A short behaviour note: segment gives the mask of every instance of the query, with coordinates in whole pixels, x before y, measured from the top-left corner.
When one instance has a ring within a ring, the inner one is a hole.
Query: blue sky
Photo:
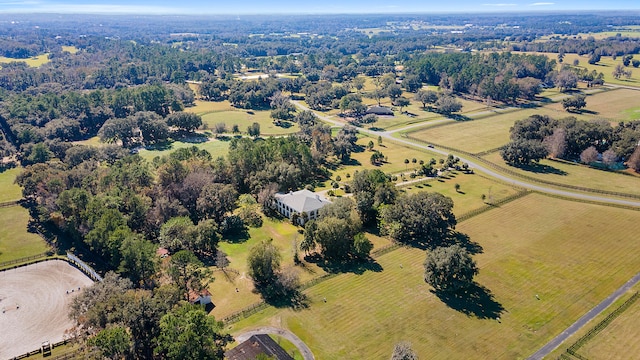
[[[442,12],[518,12],[580,10],[640,10],[640,0],[532,0],[528,1],[514,0],[452,0],[448,1],[438,0],[295,0],[270,1],[248,0],[223,1],[185,0],[180,1],[156,0],[100,0],[96,1],[84,0],[0,0],[0,13],[18,12],[27,13],[37,12],[74,13],[122,13],[145,14],[256,14],[279,13],[377,13]]]

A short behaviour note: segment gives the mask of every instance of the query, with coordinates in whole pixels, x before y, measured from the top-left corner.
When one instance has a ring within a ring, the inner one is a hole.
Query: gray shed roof
[[[324,197],[318,194],[317,194],[305,189],[299,191],[287,193],[288,194],[278,193],[274,196],[284,204],[296,211],[300,213],[304,212],[308,213],[320,209],[331,202]]]
[[[254,360],[258,355],[263,354],[274,357],[279,360],[292,360],[294,359],[268,335],[264,334],[252,335],[248,340],[225,352],[225,358],[231,360]]]

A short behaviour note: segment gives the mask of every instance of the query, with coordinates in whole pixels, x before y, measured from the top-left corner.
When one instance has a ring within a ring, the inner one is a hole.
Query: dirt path
[[[285,329],[273,327],[262,327],[245,332],[235,337],[236,341],[239,343],[245,341],[254,335],[263,334],[268,334],[281,336],[293,343],[298,349],[301,354],[305,360],[314,360],[315,358],[313,354],[306,344],[299,338],[291,332]]]

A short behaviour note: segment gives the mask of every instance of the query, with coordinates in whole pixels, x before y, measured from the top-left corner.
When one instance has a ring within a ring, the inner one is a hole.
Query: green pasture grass
[[[65,45],[61,46],[63,52],[69,52],[70,54],[74,54],[78,52],[80,50],[77,47],[73,46],[63,46]]]
[[[606,328],[593,337],[577,350],[578,354],[589,359],[606,359],[611,358],[622,359],[631,354],[636,354],[640,353],[640,343],[637,338],[640,334],[637,321],[640,317],[640,302],[636,300],[633,304],[606,326]],[[547,356],[546,359],[556,359],[578,340],[585,335],[614,311],[617,309],[635,293],[640,291],[640,285],[636,285],[624,294],[603,312],[570,337],[559,347]]]
[[[0,56],[0,63],[25,62],[29,67],[39,67],[49,62],[50,61],[48,52],[40,55],[25,59],[13,58]]]
[[[163,157],[178,149],[182,148],[186,148],[194,146],[206,150],[211,153],[211,154],[214,159],[221,156],[225,157],[228,152],[230,141],[226,141],[214,139],[203,143],[194,143],[177,141],[171,142],[168,146],[157,149],[150,148],[146,149],[142,149],[139,151],[139,155],[148,161],[152,161],[156,156]]]
[[[16,205],[14,206],[4,207],[0,208],[0,262],[8,261],[43,253],[49,249],[45,241],[37,234],[27,232],[27,227],[30,216],[28,210],[20,206]]]
[[[298,349],[295,345],[285,338],[277,335],[268,335],[278,344],[290,355],[295,359],[293,360],[304,360],[303,356],[300,353]]]
[[[0,189],[2,189],[0,192],[0,203],[20,200],[22,197],[22,192],[20,186],[14,183],[15,179],[22,172],[22,167],[16,167],[14,168],[5,170],[0,173]]]
[[[368,271],[361,274],[343,274],[320,283],[305,291],[310,307],[300,310],[268,308],[227,328],[233,334],[264,325],[282,324],[302,339],[319,359],[388,359],[395,343],[408,340],[420,357],[435,359],[468,359],[472,358],[509,359],[526,358],[635,274],[640,243],[635,240],[635,222],[639,213],[628,210],[573,202],[532,194],[461,223],[456,229],[467,234],[484,249],[475,257],[481,271],[475,280],[494,298],[481,304],[488,307],[503,306],[499,321],[492,314],[487,317],[469,315],[448,306],[423,281],[424,250],[412,248],[401,248],[376,258],[380,271]]]
[[[407,133],[412,137],[439,144],[474,153],[490,150],[501,146],[505,144],[509,141],[509,130],[517,120],[521,120],[535,114],[542,115],[547,115],[554,118],[563,118],[569,116],[574,116],[580,119],[587,118],[583,115],[570,114],[566,112],[546,107],[525,109],[487,117],[478,120],[453,122],[445,126],[439,126]]]
[[[615,89],[617,90],[606,91],[591,95],[586,98],[587,105],[584,110],[595,117],[600,118],[605,118],[614,122],[632,120],[640,118],[640,112],[637,111],[640,109],[640,92],[636,90],[624,89]],[[556,103],[545,106],[547,108],[559,111],[563,111],[562,103]]]
[[[275,246],[279,248],[282,257],[281,265],[284,269],[293,267],[299,272],[301,283],[325,274],[324,270],[315,264],[305,261],[303,252],[299,251],[300,260],[303,260],[302,265],[295,266],[293,259],[293,246],[295,241],[298,247],[304,236],[297,231],[301,228],[293,225],[288,219],[278,219],[263,217],[263,226],[259,228],[250,228],[248,238],[230,241],[223,241],[219,242],[219,248],[226,253],[230,263],[229,268],[239,271],[239,275],[229,271],[225,273],[219,270],[214,271],[215,280],[209,287],[215,307],[211,313],[217,318],[222,318],[256,303],[261,300],[260,295],[254,292],[253,282],[248,274],[247,263],[250,248],[264,240],[272,239]],[[389,239],[368,233],[366,235],[374,245],[374,250],[390,244]]]
[[[230,111],[223,111],[208,113],[202,117],[203,122],[211,129],[218,123],[225,123],[229,132],[234,124],[237,124],[241,132],[246,133],[249,126],[256,122],[260,124],[261,135],[284,135],[299,132],[299,126],[295,123],[291,122],[291,127],[287,128],[276,126],[270,116],[270,111],[266,110],[261,111],[255,110],[232,110]]]
[[[578,67],[585,68],[590,71],[595,70],[599,73],[603,72],[605,84],[614,84],[637,87],[640,86],[640,69],[638,68],[628,67],[627,70],[633,71],[630,80],[623,77],[616,79],[611,75],[617,64],[621,64],[623,58],[619,57],[615,60],[610,56],[602,56],[600,61],[596,64],[588,64],[589,55],[580,55],[571,53],[567,53],[562,64],[558,64],[558,69],[564,64],[572,65],[575,59],[579,60],[579,64]],[[557,60],[557,53],[545,53],[527,52],[525,53],[534,54],[545,55],[551,59]]]
[[[531,176],[543,180],[554,182],[560,184],[584,187],[593,189],[640,195],[640,176],[634,174],[630,172],[623,173],[601,170],[589,167],[584,165],[566,161],[559,161],[547,159],[541,160],[539,166],[533,167],[530,171],[507,165],[497,151],[482,157],[500,166],[524,175]]]
[[[516,194],[518,190],[512,187],[483,176],[478,174],[467,174],[457,171],[452,171],[440,179],[431,179],[425,182],[416,183],[400,187],[400,190],[409,193],[413,193],[422,191],[437,192],[449,197],[454,201],[453,213],[457,216],[485,207],[490,202],[497,202],[503,199]],[[460,184],[460,191],[455,191],[455,184]],[[483,194],[487,197],[483,202],[482,198]]]
[[[365,149],[360,152],[355,152],[351,154],[352,161],[347,165],[342,164],[333,170],[332,179],[340,176],[343,182],[349,180],[346,176],[348,172],[352,177],[356,170],[367,169],[378,169],[388,174],[393,174],[410,171],[419,168],[419,161],[423,160],[427,163],[432,157],[437,160],[441,157],[426,151],[398,144],[385,138],[381,146],[377,145],[377,137],[361,136],[356,144],[366,147],[370,140],[374,142],[374,150],[380,150],[387,158],[388,161],[379,166],[371,164],[370,159],[373,152]],[[413,163],[405,164],[403,160],[407,159],[411,160],[416,157],[417,163]],[[325,182],[325,187],[319,187],[318,189],[329,188],[331,182]]]
[[[108,144],[101,141],[99,136],[95,136],[88,139],[73,142],[74,144],[81,145],[89,146],[100,147],[107,145]]]
[[[194,113],[202,116],[206,114],[214,112],[229,111],[233,111],[234,109],[228,100],[216,102],[210,101],[195,100],[195,105],[191,107],[187,107],[184,111]],[[191,85],[197,86],[197,84],[188,84]]]

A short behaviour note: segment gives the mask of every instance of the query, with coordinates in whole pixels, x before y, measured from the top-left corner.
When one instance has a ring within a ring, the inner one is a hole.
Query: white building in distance
[[[279,193],[275,194],[275,206],[279,213],[288,218],[293,218],[296,213],[298,217],[298,224],[303,225],[308,220],[317,219],[319,210],[326,205],[332,203],[327,199],[320,195],[305,189],[294,192],[285,193]]]

